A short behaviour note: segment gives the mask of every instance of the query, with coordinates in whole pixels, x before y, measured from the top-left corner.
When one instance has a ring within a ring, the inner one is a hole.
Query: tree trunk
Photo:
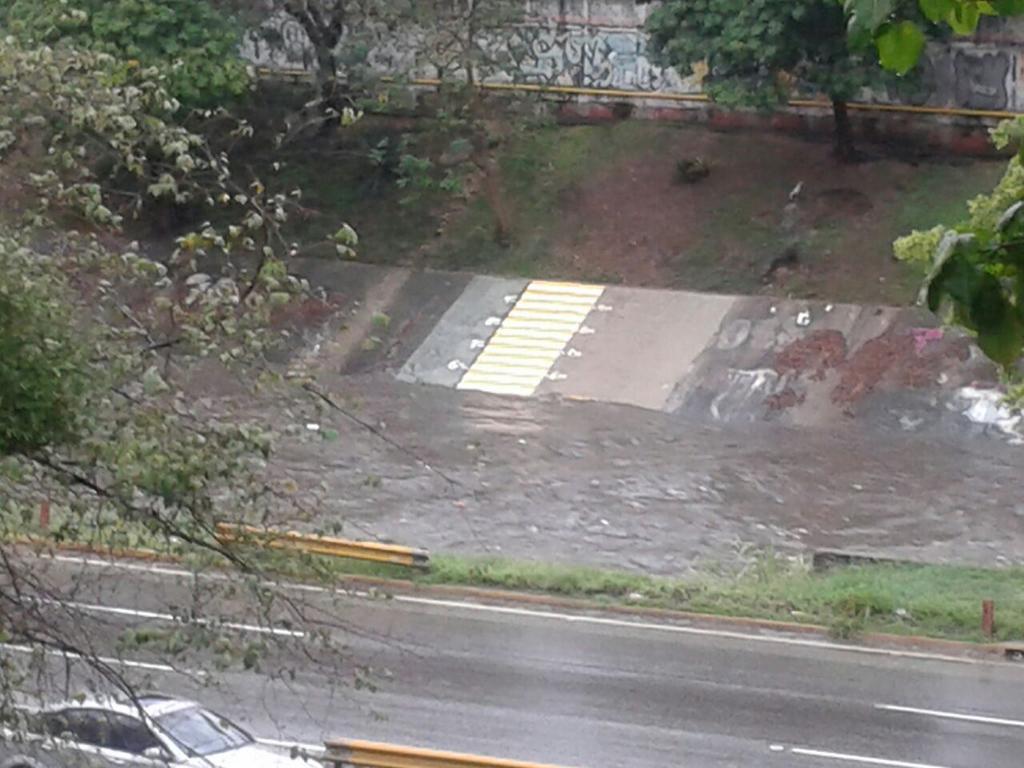
[[[335,97],[337,86],[337,62],[333,47],[319,47],[316,49],[317,67],[316,79],[318,93],[325,106],[338,109],[339,105]]]
[[[325,106],[340,111],[342,105],[338,99],[337,66],[336,50],[344,31],[344,6],[339,5],[332,8],[325,8],[320,1],[301,3],[289,0],[284,5],[285,12],[298,22],[305,32],[313,49],[317,64],[316,81],[319,96]]]
[[[835,140],[834,153],[839,160],[846,163],[855,162],[857,158],[857,154],[854,144],[851,124],[848,111],[848,105],[846,101],[841,99],[832,99],[834,122],[834,136]]]

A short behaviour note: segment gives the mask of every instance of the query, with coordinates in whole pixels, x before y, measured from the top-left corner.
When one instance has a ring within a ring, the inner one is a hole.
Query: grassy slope
[[[342,220],[353,222],[362,236],[360,258],[373,262],[408,264],[491,273],[629,283],[739,293],[769,292],[861,302],[904,303],[913,298],[919,275],[890,260],[890,241],[908,230],[961,219],[967,199],[993,186],[1005,165],[999,161],[922,162],[917,165],[882,157],[854,167],[835,166],[824,145],[776,135],[714,133],[703,129],[637,121],[592,126],[539,127],[512,133],[496,150],[502,194],[513,221],[513,244],[506,248],[494,242],[494,215],[479,191],[462,200],[436,191],[412,195],[379,178],[352,184],[352,171],[366,175],[366,165],[353,160],[298,154],[286,169],[289,180],[306,189],[306,202],[323,213],[303,226],[306,233],[331,230]],[[767,290],[760,280],[766,266],[782,251],[785,237],[777,226],[782,203],[794,179],[806,180],[811,195],[835,187],[850,188],[867,201],[868,211],[829,213],[828,203],[820,203],[801,249],[801,269]],[[667,183],[676,160],[690,152],[709,157],[712,177],[688,189]],[[609,207],[619,218],[602,229],[601,212]],[[647,250],[630,248],[631,242],[653,240]],[[645,215],[653,208],[664,208],[662,216]],[[665,250],[661,263],[651,254]],[[567,252],[577,261],[568,266]]]
[[[478,196],[470,201],[463,215],[457,220],[443,243],[432,250],[431,262],[439,267],[526,276],[552,275],[550,260],[558,223],[574,189],[605,168],[626,159],[649,136],[651,124],[627,122],[611,126],[587,126],[538,128],[518,135],[504,145],[499,156],[502,187],[511,206],[516,239],[512,247],[506,248],[497,244],[492,236],[494,217],[486,201]]]

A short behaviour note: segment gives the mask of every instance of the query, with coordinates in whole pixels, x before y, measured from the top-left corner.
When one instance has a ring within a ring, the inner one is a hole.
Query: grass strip
[[[433,554],[427,571],[360,561],[311,555],[295,551],[262,549],[243,542],[239,545],[252,566],[276,577],[331,585],[351,575],[405,580],[424,585],[479,587],[589,600],[599,604],[642,606],[723,616],[776,620],[827,626],[838,639],[869,632],[914,635],[974,642],[1024,640],[1024,567],[986,568],[951,565],[877,564],[840,567],[823,572],[813,572],[805,562],[764,552],[738,573],[710,572],[672,578],[619,570],[488,557]],[[199,571],[224,565],[211,553],[196,555],[193,549],[130,525],[109,528],[103,525],[90,531],[64,529],[60,535],[32,530],[37,546],[83,545],[99,552],[142,548],[180,560],[186,567]],[[986,598],[995,602],[995,638],[985,638],[981,626],[981,604]]]
[[[350,574],[406,580],[423,585],[473,586],[591,600],[603,604],[643,606],[723,616],[778,620],[827,626],[836,638],[849,638],[868,632],[914,635],[974,642],[1024,640],[1024,568],[989,569],[954,565],[912,565],[880,564],[849,566],[815,573],[805,564],[765,553],[740,574],[701,574],[677,578],[656,577],[630,572],[495,558],[479,558],[445,554],[432,556],[430,570],[425,572],[368,563],[275,553],[268,556],[267,568],[283,576],[329,583]],[[981,604],[984,599],[995,600],[996,628],[995,638],[984,637],[981,626]]]

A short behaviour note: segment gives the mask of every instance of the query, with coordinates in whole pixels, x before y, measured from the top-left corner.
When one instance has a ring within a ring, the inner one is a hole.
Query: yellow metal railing
[[[357,740],[333,740],[326,743],[326,753],[322,760],[329,766],[336,768],[356,767],[363,768],[558,768],[550,765],[432,750]]]
[[[249,526],[220,523],[217,527],[217,536],[223,542],[252,544],[271,548],[296,551],[332,557],[355,559],[408,567],[425,568],[429,566],[429,556],[426,551],[403,546],[373,542],[364,542],[290,531],[276,531]]]
[[[485,90],[561,95],[591,96],[599,98],[616,99],[651,100],[698,103],[712,103],[710,97],[703,93],[679,93],[663,91],[647,91],[522,83],[484,83],[478,85]],[[981,119],[1010,119],[1024,115],[1024,112],[947,107],[941,107],[855,102],[848,102],[848,109],[858,111],[911,114],[950,117],[965,117]],[[278,77],[298,79],[310,79],[312,74],[307,71],[298,69],[282,69],[260,68],[256,72],[262,77]],[[789,107],[831,110],[831,103],[824,100],[806,99],[793,99],[788,102]],[[410,85],[424,87],[436,87],[443,84],[439,79],[413,79],[408,81]]]

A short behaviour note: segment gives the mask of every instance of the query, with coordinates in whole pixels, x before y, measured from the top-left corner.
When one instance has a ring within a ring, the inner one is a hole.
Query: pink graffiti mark
[[[918,356],[922,355],[931,343],[941,341],[944,337],[944,330],[941,328],[915,328],[911,330],[915,346],[915,351]]]

